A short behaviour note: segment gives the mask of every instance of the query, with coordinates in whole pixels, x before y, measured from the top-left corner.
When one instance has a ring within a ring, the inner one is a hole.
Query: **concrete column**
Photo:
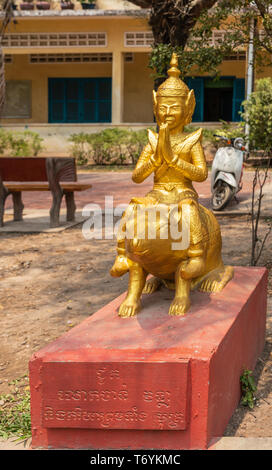
[[[123,109],[124,87],[124,57],[122,51],[117,50],[112,53],[112,124],[119,124],[123,122]]]

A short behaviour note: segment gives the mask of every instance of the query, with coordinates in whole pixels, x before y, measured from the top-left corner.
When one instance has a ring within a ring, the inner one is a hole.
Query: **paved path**
[[[131,179],[131,172],[125,172],[102,171],[98,172],[79,173],[78,177],[79,181],[87,181],[92,184],[92,188],[82,192],[76,192],[75,197],[77,208],[80,211],[86,204],[93,203],[98,204],[104,208],[105,196],[112,196],[114,207],[120,204],[128,204],[130,200],[133,196],[144,196],[152,187],[153,177],[151,176],[141,184],[133,183]],[[243,188],[238,195],[239,205],[234,201],[230,203],[226,211],[231,211],[248,212],[250,208],[252,185],[252,180],[254,175],[254,171],[244,171],[243,182]],[[22,197],[26,209],[49,209],[51,205],[51,196],[50,192],[24,192]],[[204,183],[195,183],[194,185],[199,195],[200,203],[209,208],[211,207],[210,200],[211,196],[210,185],[210,174],[208,178]],[[269,209],[272,195],[272,172],[270,172],[266,185],[266,192],[268,197],[264,198],[267,208],[269,198]],[[10,196],[6,204],[7,209],[13,208]],[[64,200],[61,208],[65,208]]]
[[[272,438],[255,438],[233,437],[222,437],[220,438],[216,438],[212,441],[210,446],[207,450],[272,450]],[[5,450],[31,450],[31,438],[24,441],[16,442],[14,438],[11,438],[7,440],[0,439],[0,451]],[[93,452],[93,455],[97,455],[95,450],[89,452]]]

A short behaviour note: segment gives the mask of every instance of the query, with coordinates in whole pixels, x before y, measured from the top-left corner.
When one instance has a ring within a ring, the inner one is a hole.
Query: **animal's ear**
[[[185,124],[187,124],[191,123],[193,114],[195,109],[196,103],[195,98],[194,91],[195,90],[191,89],[186,100],[186,104],[185,102],[186,108],[186,120]]]
[[[156,118],[157,104],[157,95],[154,89],[153,92],[153,112]]]

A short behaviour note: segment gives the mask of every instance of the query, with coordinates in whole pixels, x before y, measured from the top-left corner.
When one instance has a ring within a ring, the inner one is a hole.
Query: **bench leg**
[[[23,213],[24,205],[23,205],[21,192],[14,192],[12,193],[14,212],[14,221],[22,221],[23,219]]]
[[[75,219],[75,215],[76,207],[74,199],[74,192],[65,192],[66,205],[67,211],[67,218],[66,216],[67,221],[74,221]]]
[[[3,183],[2,185],[0,180],[0,227],[3,227],[4,225],[4,214],[5,202],[7,197],[9,193],[8,192],[4,186]]]
[[[55,190],[53,194],[53,201],[52,206],[50,210],[50,226],[51,228],[58,227],[60,224],[59,220],[61,203],[62,201],[63,194],[62,190]]]

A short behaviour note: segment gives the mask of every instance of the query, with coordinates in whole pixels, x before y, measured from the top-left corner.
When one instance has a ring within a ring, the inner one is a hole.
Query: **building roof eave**
[[[101,10],[97,9],[91,10],[57,10],[31,10],[13,11],[13,18],[27,19],[58,18],[104,18],[111,17],[147,18],[150,12],[150,9],[124,10]],[[3,11],[0,12],[0,18],[4,15]]]

